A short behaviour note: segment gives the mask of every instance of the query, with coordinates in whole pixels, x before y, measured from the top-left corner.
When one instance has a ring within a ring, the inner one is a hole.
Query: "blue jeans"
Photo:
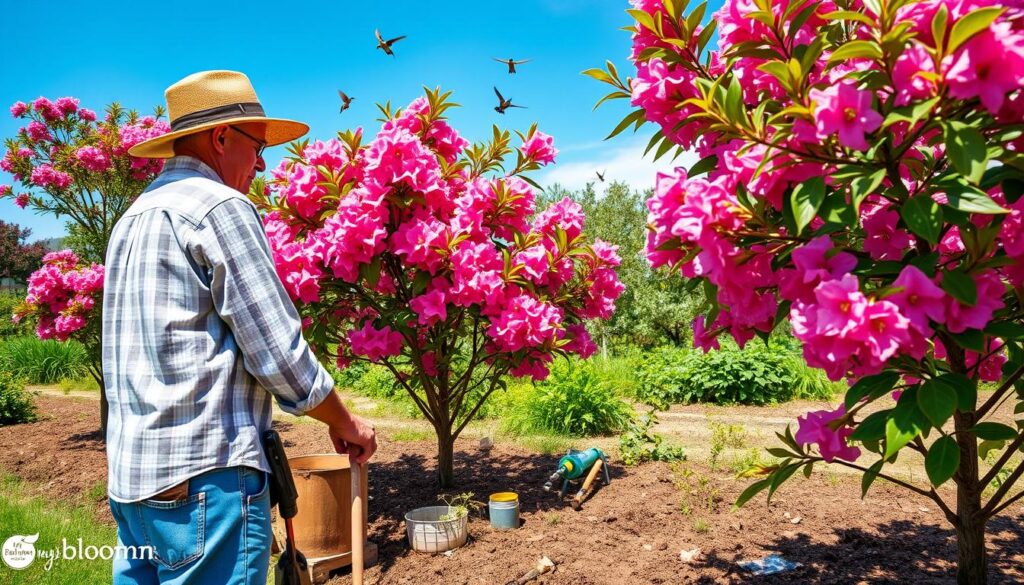
[[[110,506],[118,527],[118,546],[152,546],[152,558],[113,558],[113,585],[185,584],[200,583],[265,585],[269,568],[271,537],[269,481],[264,472],[248,467],[231,467],[212,470],[189,479],[188,498],[172,501],[147,500],[133,503],[120,503],[110,499]]]

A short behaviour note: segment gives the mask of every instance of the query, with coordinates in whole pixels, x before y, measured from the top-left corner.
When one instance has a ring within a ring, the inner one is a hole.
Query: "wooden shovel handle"
[[[579,491],[575,496],[572,503],[574,508],[578,509],[582,503],[597,476],[598,476],[603,465],[603,459],[598,458],[593,465],[584,481],[583,485]]]
[[[352,581],[353,585],[362,585],[364,569],[364,546],[366,539],[366,526],[364,522],[364,511],[366,503],[366,499],[362,489],[362,479],[365,473],[365,466],[350,460],[351,494],[351,553]]]

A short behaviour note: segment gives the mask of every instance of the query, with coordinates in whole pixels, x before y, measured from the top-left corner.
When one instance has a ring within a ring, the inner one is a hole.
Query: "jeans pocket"
[[[154,562],[170,570],[179,569],[200,558],[204,552],[206,500],[204,492],[199,492],[186,499],[171,501],[148,500],[140,502],[138,509],[146,544],[151,546]]]
[[[241,483],[242,494],[246,505],[250,505],[255,502],[269,496],[269,474],[257,469],[242,466]]]

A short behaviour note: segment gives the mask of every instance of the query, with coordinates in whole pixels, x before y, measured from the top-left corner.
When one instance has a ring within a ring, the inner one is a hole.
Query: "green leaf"
[[[921,385],[916,393],[918,406],[935,427],[941,427],[951,417],[957,406],[957,392],[949,386],[930,379]]]
[[[791,195],[791,202],[793,214],[798,234],[813,220],[825,197],[825,185],[822,177],[815,177],[797,185]]]
[[[870,487],[877,477],[885,461],[883,459],[870,466],[865,472],[861,481],[862,499],[865,497]]]
[[[963,332],[955,334],[950,334],[959,346],[969,350],[981,353],[985,352],[985,341],[983,332],[976,329],[968,329]]]
[[[972,186],[957,182],[942,184],[947,196],[947,205],[953,209],[966,213],[995,214],[1005,214],[1010,211],[1004,208],[997,203],[986,193]]]
[[[702,159],[693,165],[688,171],[687,176],[690,178],[709,172],[715,168],[718,164],[718,157],[715,155],[711,155]]]
[[[1008,425],[992,422],[982,422],[976,424],[971,430],[979,439],[991,441],[1010,440],[1017,438],[1017,431]]]
[[[881,372],[883,373],[864,377],[857,381],[847,392],[845,398],[845,406],[847,410],[852,409],[854,405],[864,397],[867,396],[872,399],[876,398],[890,391],[899,379],[899,374],[892,372]]]
[[[927,475],[933,486],[938,487],[950,479],[956,471],[960,462],[960,450],[958,445],[952,437],[947,435],[939,438],[932,444],[925,458],[925,467]]]
[[[946,153],[956,170],[973,184],[979,183],[986,169],[988,159],[985,141],[980,132],[973,128],[961,122],[952,121],[944,124],[943,129],[944,140],[946,144]]]
[[[985,329],[985,333],[1006,340],[1024,339],[1024,325],[1014,322],[1004,321],[990,323]]]
[[[989,452],[995,450],[1002,450],[1006,444],[1006,440],[1002,440],[998,441],[981,441],[978,446],[978,452],[979,458],[983,460],[987,458]]]
[[[762,491],[768,488],[771,482],[771,478],[767,478],[755,482],[746,488],[737,499],[733,506],[734,509],[742,507],[749,500]]]
[[[829,20],[853,20],[871,26],[876,26],[876,22],[864,13],[851,11],[835,11],[822,16],[822,18]]]
[[[776,490],[798,470],[801,464],[797,463],[796,464],[786,465],[777,470],[772,474],[767,497],[768,504],[770,503],[772,495],[774,494]]]
[[[938,244],[939,239],[943,225],[943,219],[942,208],[929,195],[920,195],[911,198],[905,202],[900,210],[900,215],[912,232],[920,236],[934,246]]]
[[[848,438],[852,441],[866,441],[879,440],[885,436],[888,417],[892,413],[892,409],[885,410],[873,413],[860,422]]]
[[[988,28],[997,17],[1006,9],[1002,7],[986,7],[974,11],[962,17],[954,23],[950,36],[946,54],[952,54],[965,42],[978,33]]]
[[[644,116],[644,111],[641,109],[636,109],[625,117],[605,139],[605,141],[617,135],[627,128],[631,124],[633,124],[643,120]]]
[[[829,64],[855,58],[881,59],[883,55],[881,48],[878,44],[872,41],[857,40],[846,43],[833,52],[829,59]]]
[[[969,306],[974,306],[977,302],[977,287],[975,282],[961,268],[957,268],[944,274],[941,284],[941,288],[962,303]]]
[[[855,179],[851,184],[851,193],[855,216],[859,218],[860,209],[860,205],[865,198],[876,191],[883,181],[886,175],[885,169],[879,169],[868,176]]]
[[[919,435],[924,429],[927,424],[927,420],[917,405],[916,395],[917,391],[916,386],[904,390],[891,416],[886,423],[886,448],[883,459],[888,460],[909,442]]]
[[[955,373],[947,373],[935,379],[935,382],[946,385],[953,389],[957,395],[957,410],[964,412],[971,412],[975,410],[977,405],[977,387],[976,382],[969,379],[961,374]]]

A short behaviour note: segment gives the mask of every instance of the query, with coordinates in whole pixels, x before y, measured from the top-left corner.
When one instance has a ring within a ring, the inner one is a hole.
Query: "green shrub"
[[[330,372],[338,390],[353,389],[359,380],[367,371],[370,366],[364,362],[360,361],[356,361],[347,367],[339,370],[336,366],[332,364],[327,366],[328,371]]]
[[[666,348],[652,352],[640,360],[637,375],[638,383],[636,397],[643,402],[662,408],[669,404],[702,402],[722,404],[738,403],[759,405],[781,402],[797,398],[831,398],[840,384],[831,383],[822,371],[807,367],[797,346],[787,341],[772,342],[768,346],[754,339],[742,350],[725,344],[721,350],[704,353],[698,350],[690,351],[673,348]]]
[[[29,384],[54,384],[65,378],[78,379],[88,374],[88,354],[86,348],[77,341],[60,342],[55,340],[41,340],[35,337],[25,336],[7,339],[0,342],[0,368],[27,379]]]
[[[4,291],[0,293],[0,340],[18,336],[29,336],[34,334],[34,330],[26,319],[19,323],[14,323],[12,317],[15,310],[24,300],[24,294],[18,294],[8,291]]]
[[[632,407],[618,397],[609,383],[602,378],[597,368],[589,362],[559,360],[552,365],[550,375],[546,380],[532,384],[516,384],[511,387],[505,401],[506,410],[503,414],[503,425],[505,430],[513,434],[551,434],[567,436],[589,436],[613,433],[624,428],[632,417]]]
[[[652,408],[645,414],[629,421],[626,431],[620,436],[619,451],[620,459],[627,465],[634,465],[647,461],[681,461],[686,459],[685,450],[680,446],[665,442],[663,436],[652,431],[657,422],[656,410]]]
[[[16,376],[9,372],[0,370],[0,426],[32,422],[37,419],[35,406],[32,393],[25,390],[25,383],[24,379]]]

